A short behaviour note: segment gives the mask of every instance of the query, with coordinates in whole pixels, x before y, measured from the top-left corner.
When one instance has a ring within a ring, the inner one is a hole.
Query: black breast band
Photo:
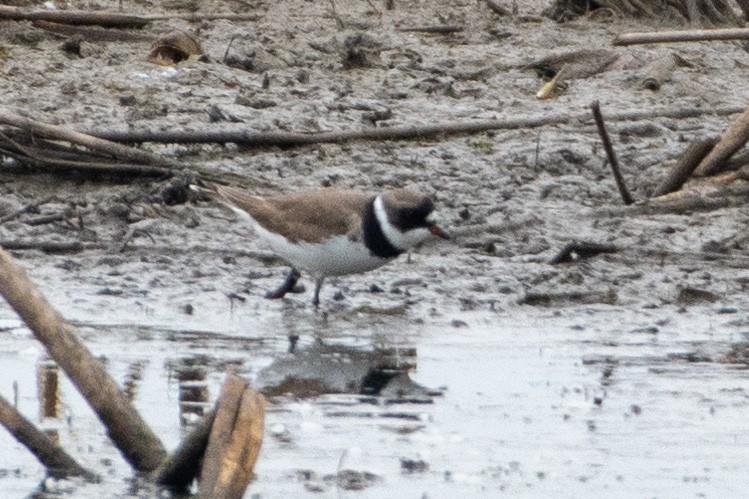
[[[373,255],[384,258],[393,258],[405,252],[397,248],[388,240],[383,231],[377,218],[374,205],[376,197],[366,205],[362,223],[363,240],[365,245]]]

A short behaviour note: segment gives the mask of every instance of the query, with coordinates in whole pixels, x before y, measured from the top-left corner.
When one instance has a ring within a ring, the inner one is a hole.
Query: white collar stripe
[[[402,246],[402,235],[401,231],[391,224],[384,206],[381,195],[378,195],[375,200],[374,203],[375,216],[385,237],[389,243],[397,249],[404,251],[408,250],[410,248]]]

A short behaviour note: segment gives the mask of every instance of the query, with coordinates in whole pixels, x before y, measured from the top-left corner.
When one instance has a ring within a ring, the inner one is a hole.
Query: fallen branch
[[[7,250],[36,250],[52,254],[58,254],[77,253],[84,250],[84,246],[82,242],[78,241],[58,241],[40,240],[18,239],[9,240],[0,240],[0,248]]]
[[[620,194],[625,205],[629,205],[634,202],[627,188],[620,170],[619,165],[603,120],[599,103],[596,99],[591,105],[591,107],[598,131],[604,146],[608,161],[610,165]]]
[[[737,151],[746,144],[749,139],[749,107],[742,113],[728,128],[723,134],[719,141],[706,157],[703,159],[695,171],[695,174],[699,176],[705,176],[714,174],[720,171],[724,167],[727,160]]]
[[[40,20],[75,25],[97,25],[105,27],[134,28],[141,28],[148,24],[150,20],[137,16],[119,13],[96,11],[64,10],[28,10],[20,7],[0,6],[0,19],[11,20],[29,20],[33,21]]]
[[[232,374],[225,381],[217,404],[216,415],[206,451],[200,481],[201,497],[215,499],[241,499],[252,476],[252,471],[262,443],[264,420],[264,397],[250,388],[248,382]]]
[[[409,125],[390,127],[369,128],[358,130],[308,133],[292,132],[255,132],[247,129],[201,130],[196,131],[184,130],[153,131],[147,130],[91,130],[85,133],[110,141],[129,143],[141,143],[145,142],[191,144],[218,143],[234,143],[247,147],[295,147],[323,143],[342,143],[360,140],[373,140],[384,141],[432,139],[440,137],[477,133],[493,130],[531,129],[546,126],[571,124],[580,125],[591,123],[590,113],[571,114],[547,114],[527,117],[490,120],[479,120],[464,122],[448,122],[429,125]],[[730,107],[712,109],[688,108],[656,109],[613,112],[606,116],[609,122],[646,120],[657,118],[683,119],[701,116],[707,114],[720,116],[741,113],[746,108]]]
[[[18,441],[26,447],[47,469],[52,476],[59,479],[76,476],[80,476],[90,482],[96,482],[100,479],[93,473],[84,468],[58,445],[46,434],[37,428],[27,419],[8,401],[0,395],[0,421],[13,436]]]
[[[625,46],[639,44],[661,43],[684,42],[709,41],[724,40],[744,40],[749,39],[749,28],[728,28],[724,29],[709,29],[674,31],[648,32],[635,32],[622,34],[616,37],[612,43],[614,46]]]
[[[153,41],[153,36],[112,28],[89,27],[52,22],[41,20],[37,20],[32,23],[33,26],[43,30],[68,36],[77,36],[86,41],[93,42],[148,42]]]
[[[137,130],[92,132],[92,134],[112,141],[137,143],[146,142],[173,143],[236,143],[246,147],[289,147],[322,143],[341,143],[356,140],[404,140],[432,138],[438,136],[474,133],[498,129],[519,129],[567,123],[571,118],[561,115],[547,115],[531,118],[514,118],[503,120],[479,120],[467,122],[451,122],[433,125],[409,125],[398,127],[365,128],[361,130],[311,133],[279,132],[260,133],[245,129],[188,131],[182,130],[156,131]]]
[[[50,306],[22,269],[15,264],[7,252],[0,248],[0,293],[24,321],[37,339],[43,343],[51,357],[58,363],[94,410],[107,429],[110,437],[128,462],[139,471],[152,471],[159,466],[166,453],[158,438],[145,423],[101,364],[76,337],[71,326]]]
[[[51,125],[24,117],[12,112],[6,108],[0,108],[0,124],[8,125],[22,129],[32,134],[51,139],[66,141],[83,146],[95,151],[138,163],[167,166],[171,163],[149,153],[135,148],[112,142],[93,136],[78,132],[61,126]]]
[[[652,196],[657,197],[676,191],[687,181],[698,165],[709,152],[714,148],[717,141],[713,139],[705,139],[692,142],[678,162],[671,170],[654,192]]]
[[[121,28],[141,28],[153,21],[162,20],[182,20],[196,22],[222,19],[236,21],[259,21],[260,16],[248,14],[182,14],[160,15],[140,16],[101,11],[59,10],[28,10],[18,7],[0,6],[0,20],[20,20],[45,21],[73,25],[96,25],[104,27]]]

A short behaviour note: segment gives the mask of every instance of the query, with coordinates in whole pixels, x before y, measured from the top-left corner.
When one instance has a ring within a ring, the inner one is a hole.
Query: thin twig
[[[230,39],[227,45],[222,61],[224,63],[226,63],[229,52],[232,45],[234,41],[239,35],[235,34]]]
[[[634,202],[627,188],[620,170],[618,162],[602,117],[599,101],[595,100],[591,105],[591,107],[598,131],[604,146],[608,161],[611,166],[616,183],[623,201],[625,205],[629,205]]]

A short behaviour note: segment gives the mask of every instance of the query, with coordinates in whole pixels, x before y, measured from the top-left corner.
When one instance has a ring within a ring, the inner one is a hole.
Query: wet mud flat
[[[232,145],[145,147],[264,194],[330,186],[377,190],[391,186],[411,186],[432,194],[444,226],[456,236],[451,244],[426,246],[373,273],[331,280],[324,288],[320,313],[310,307],[311,290],[276,303],[261,296],[281,280],[284,270],[248,230],[223,211],[204,202],[168,203],[171,181],[122,181],[24,172],[7,162],[0,173],[3,213],[34,206],[0,225],[0,238],[62,314],[77,327],[85,343],[107,366],[169,449],[214,399],[226,373],[240,373],[269,394],[266,436],[248,496],[453,497],[458,494],[492,497],[505,493],[523,497],[740,496],[749,470],[746,447],[749,255],[745,180],[724,186],[704,181],[691,182],[685,192],[706,200],[687,209],[622,207],[591,121],[571,121],[548,126],[415,141],[364,142],[250,150]],[[526,63],[564,49],[607,47],[615,33],[663,27],[652,21],[574,21],[560,25],[538,16],[545,2],[528,2],[517,17],[496,17],[473,2],[415,2],[377,13],[365,2],[335,2],[346,30],[340,30],[330,10],[307,2],[281,1],[253,4],[263,19],[251,25],[220,20],[200,23],[200,39],[213,62],[189,61],[169,69],[145,63],[150,43],[82,44],[78,56],[60,48],[65,40],[21,23],[2,23],[4,102],[36,117],[83,130],[247,127],[259,131],[289,130],[307,132],[480,119],[586,114],[592,98],[601,101],[629,187],[638,201],[645,200],[692,139],[721,133],[735,110],[747,106],[747,52],[737,42],[611,49],[620,66],[573,81],[554,100],[538,101],[534,96],[542,82]],[[56,433],[67,450],[105,478],[100,485],[46,481],[47,488],[69,497],[152,496],[158,493],[135,478],[87,407],[4,303],[0,308],[0,391],[38,424]],[[44,479],[44,470],[5,431],[0,434],[0,496],[27,497]],[[656,92],[639,88],[641,66],[670,51],[690,62]],[[566,263],[550,263],[571,240],[611,246],[612,250]],[[465,26],[454,33],[421,33],[402,29],[439,24]],[[160,21],[143,32],[154,37],[174,27],[194,29],[189,23]],[[658,112],[627,118],[626,113],[684,109],[696,111],[690,117],[674,118]],[[358,67],[345,67],[351,41],[366,54]],[[219,62],[231,38],[242,68]],[[214,11],[247,10],[246,3],[214,2]]]
[[[215,397],[224,374],[232,371],[257,380],[277,361],[304,358],[306,352],[315,352],[320,365],[327,365],[326,351],[346,364],[346,352],[399,349],[417,364],[409,376],[432,393],[427,399],[400,401],[389,395],[333,394],[297,397],[273,395],[266,418],[266,438],[250,492],[267,498],[304,495],[382,497],[448,497],[467,492],[483,498],[509,492],[514,495],[576,497],[594,495],[740,495],[747,471],[745,421],[748,408],[746,359],[749,354],[745,322],[708,305],[678,312],[672,307],[638,310],[614,306],[590,306],[541,312],[526,308],[509,313],[461,313],[466,326],[458,328],[445,317],[417,326],[405,318],[351,318],[325,322],[312,319],[296,331],[302,333],[294,355],[272,319],[264,323],[245,310],[225,311],[226,332],[175,331],[147,326],[79,327],[90,348],[106,360],[108,368],[132,396],[137,408],[169,447],[179,440],[183,422],[194,421],[189,395],[199,386],[205,402]],[[58,433],[62,444],[105,478],[99,485],[47,481],[49,488],[72,498],[94,495],[152,497],[155,492],[133,481],[132,473],[107,441],[103,429],[67,381],[60,376],[58,417],[38,418],[42,426]],[[17,382],[19,407],[29,414],[41,414],[40,392],[45,368],[44,354],[14,319],[5,317],[2,352],[6,383]],[[38,486],[45,473],[20,445],[3,433],[3,491],[9,497],[24,497]],[[327,379],[312,364],[306,374],[307,379]]]

